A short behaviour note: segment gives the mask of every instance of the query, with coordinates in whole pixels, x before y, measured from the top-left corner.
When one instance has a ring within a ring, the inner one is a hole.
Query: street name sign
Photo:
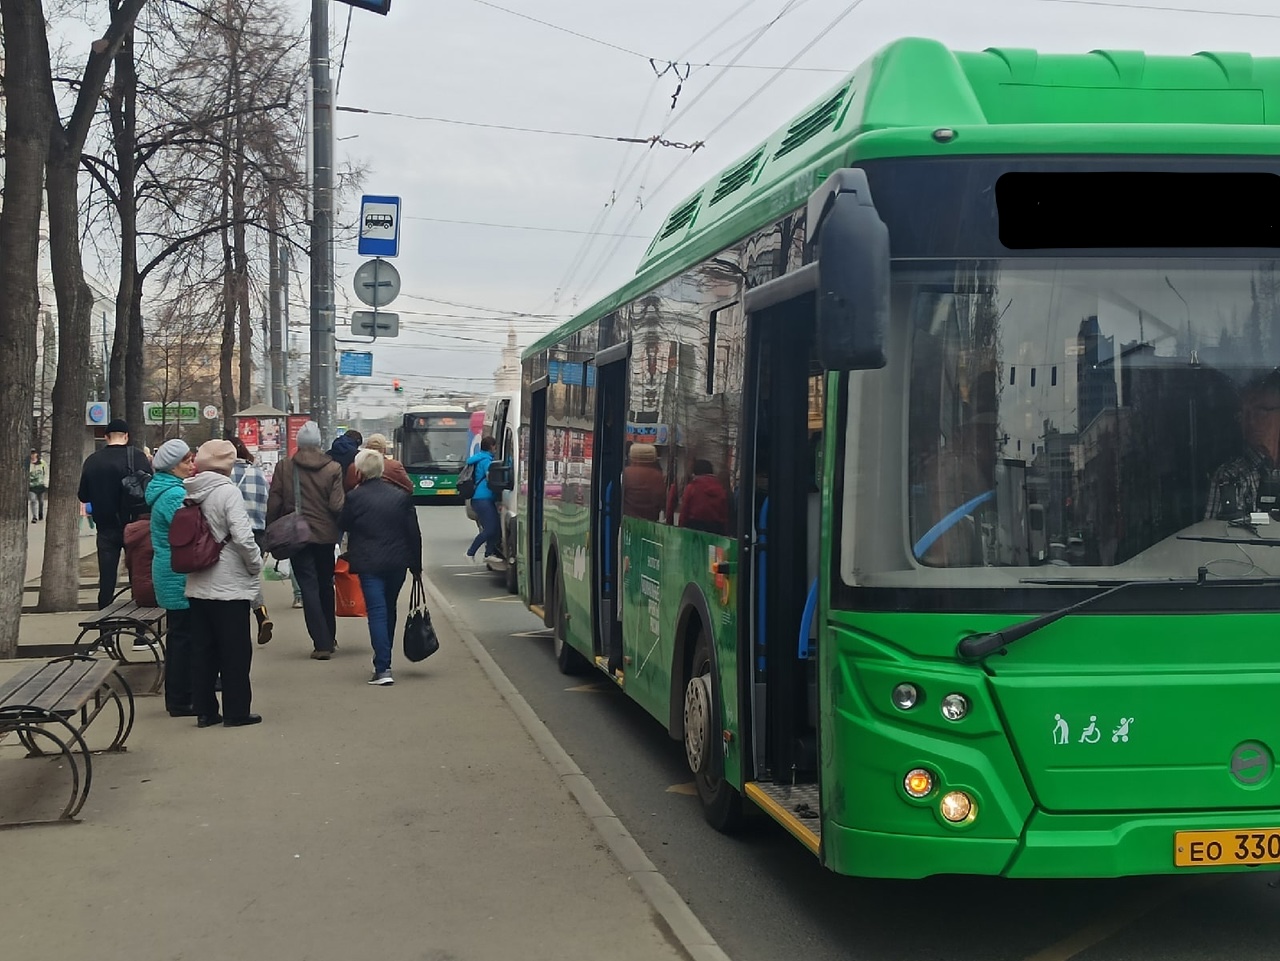
[[[200,417],[200,405],[193,403],[171,402],[167,404],[149,403],[144,405],[144,423],[148,425],[171,424],[198,424]]]
[[[346,376],[371,376],[373,372],[373,353],[366,351],[350,351],[344,350],[339,353],[339,367],[338,374]],[[384,315],[379,315],[380,322]]]
[[[398,337],[399,317],[397,313],[365,311],[353,311],[351,315],[351,325],[352,333],[380,337]]]
[[[394,258],[398,255],[400,223],[400,197],[364,195],[361,201],[358,240],[358,254],[362,256]]]

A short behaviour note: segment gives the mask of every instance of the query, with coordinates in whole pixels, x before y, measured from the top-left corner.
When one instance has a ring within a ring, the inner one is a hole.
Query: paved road
[[[728,839],[704,824],[680,745],[668,739],[662,727],[608,683],[588,675],[572,679],[557,673],[542,623],[502,589],[495,576],[457,563],[475,529],[456,507],[421,508],[430,574],[545,723],[734,961],[769,961],[791,955],[810,961],[896,961],[906,956],[921,961],[1272,961],[1280,951],[1280,878],[1276,873],[1106,881],[1010,881],[982,878],[938,878],[914,882],[852,879],[832,874],[770,820],[758,816],[742,836]]]

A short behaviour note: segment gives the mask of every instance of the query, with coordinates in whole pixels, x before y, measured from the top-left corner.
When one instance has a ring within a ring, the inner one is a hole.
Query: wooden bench
[[[92,754],[83,734],[109,704],[116,706],[117,728],[106,751],[123,751],[134,722],[134,701],[130,688],[112,661],[75,654],[24,668],[0,686],[0,740],[15,734],[27,751],[27,757],[61,757],[70,771],[72,781],[69,799],[59,816],[6,822],[3,827],[74,820],[88,796],[92,777]]]
[[[113,660],[128,664],[132,663],[130,654],[140,648],[144,649],[155,668],[155,676],[149,693],[158,693],[163,685],[165,652],[164,639],[167,628],[165,608],[140,606],[128,597],[121,597],[106,608],[86,614],[78,623],[80,631],[73,644],[73,651],[78,654],[91,654],[100,650]]]

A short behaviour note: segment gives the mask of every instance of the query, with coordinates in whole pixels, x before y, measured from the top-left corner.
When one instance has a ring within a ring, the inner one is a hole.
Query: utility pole
[[[332,250],[333,196],[333,162],[332,93],[330,74],[328,0],[313,0],[311,22],[311,54],[313,129],[312,217],[310,236],[310,364],[311,414],[326,442],[333,440],[333,409],[336,391],[335,362],[335,305]]]

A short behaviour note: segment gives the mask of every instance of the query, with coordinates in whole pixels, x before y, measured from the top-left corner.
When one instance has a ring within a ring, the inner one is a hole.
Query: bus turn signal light
[[[917,799],[926,797],[933,789],[933,775],[925,769],[917,768],[908,772],[904,779],[904,788],[909,796]]]

